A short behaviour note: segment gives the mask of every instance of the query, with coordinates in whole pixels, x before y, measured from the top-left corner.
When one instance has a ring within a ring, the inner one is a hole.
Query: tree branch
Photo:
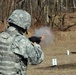
[[[76,22],[75,24],[67,26],[67,27],[62,30],[65,31],[70,28],[74,26],[76,26]]]

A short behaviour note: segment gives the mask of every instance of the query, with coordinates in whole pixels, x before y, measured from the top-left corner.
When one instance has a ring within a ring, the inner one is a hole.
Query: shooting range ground
[[[41,48],[43,49],[45,55],[45,59],[44,60],[41,64],[34,66],[29,65],[28,67],[27,74],[30,75],[76,75],[76,54],[70,53],[72,52],[76,52],[76,31],[72,31],[62,32],[58,31],[60,32],[55,32],[55,41],[51,44],[50,44],[47,46],[43,45],[45,46]],[[52,66],[52,59],[55,58],[57,59],[57,66],[54,67],[50,67]],[[69,50],[69,55],[67,55],[67,50]]]

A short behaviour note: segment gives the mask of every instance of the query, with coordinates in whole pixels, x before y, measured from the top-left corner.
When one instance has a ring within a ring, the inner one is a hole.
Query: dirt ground
[[[53,43],[47,46],[44,45],[42,48],[45,56],[44,59],[44,60],[41,64],[33,66],[31,65],[28,66],[27,71],[27,75],[76,75],[76,57],[75,59],[76,55],[74,52],[76,52],[76,44],[75,46],[76,42],[76,31],[72,31],[62,32],[59,31],[58,33],[58,31],[54,33],[55,37],[55,39]],[[57,59],[57,66],[53,67],[52,66],[52,59],[55,58]],[[67,49],[68,50],[70,51],[70,55],[65,54],[67,53]]]

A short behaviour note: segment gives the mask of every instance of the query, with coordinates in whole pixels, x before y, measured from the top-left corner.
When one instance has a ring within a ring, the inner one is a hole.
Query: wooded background
[[[43,23],[45,25],[51,26],[52,29],[55,27],[53,26],[57,27],[58,30],[66,30],[68,27],[66,28],[64,28],[64,24],[66,13],[72,13],[76,12],[76,0],[0,0],[0,23],[6,23],[6,21],[8,17],[12,12],[13,10],[18,9],[22,9],[27,11],[31,14],[32,18],[32,25],[41,24]],[[70,27],[74,25],[76,24],[74,24],[70,26],[69,27]]]

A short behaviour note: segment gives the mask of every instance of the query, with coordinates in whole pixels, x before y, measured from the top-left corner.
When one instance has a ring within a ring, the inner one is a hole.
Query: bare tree
[[[76,0],[0,0],[0,10],[1,8],[0,13],[0,22],[6,23],[5,22],[10,14],[11,14],[13,10],[18,9],[22,9],[27,11],[31,14],[33,22],[33,24],[37,24],[41,22],[45,23],[44,24],[49,26],[53,29],[55,27],[60,30],[64,30],[65,26],[65,20],[66,12],[75,12],[76,10],[75,11],[76,7]]]

